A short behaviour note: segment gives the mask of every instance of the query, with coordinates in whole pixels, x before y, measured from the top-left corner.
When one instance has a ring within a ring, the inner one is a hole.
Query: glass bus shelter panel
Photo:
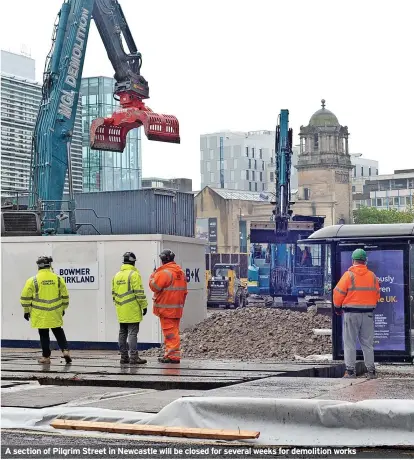
[[[313,289],[320,291],[324,289],[324,278],[325,252],[325,245],[317,244],[312,244],[308,245],[304,244],[299,244],[295,246],[294,269],[294,284],[299,288],[304,288]]]
[[[407,286],[410,281],[408,274],[408,245],[403,244],[399,245],[388,245],[383,247],[375,246],[365,246],[368,258],[368,268],[374,272],[380,281],[381,298],[374,312],[375,331],[374,336],[374,347],[376,360],[387,361],[392,357],[404,359],[410,355],[410,304]],[[339,245],[335,255],[335,273],[336,283],[352,264],[351,256],[353,251],[358,246],[353,246],[347,245]],[[333,330],[334,334],[334,351],[335,359],[343,358],[343,341],[342,336],[343,316],[334,318]],[[362,354],[359,342],[357,348],[357,356],[361,360]]]
[[[411,354],[414,358],[414,246],[412,243],[410,246],[410,326],[411,346]]]

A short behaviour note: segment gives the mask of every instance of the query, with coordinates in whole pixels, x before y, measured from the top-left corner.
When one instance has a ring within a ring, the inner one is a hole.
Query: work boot
[[[51,362],[51,361],[50,357],[42,357],[38,359],[38,363],[43,364],[50,364]]]
[[[354,371],[352,370],[346,370],[345,374],[344,374],[343,378],[348,379],[356,379],[356,375]]]
[[[158,360],[160,363],[167,364],[180,364],[180,359],[176,360],[170,359],[172,358],[165,357],[163,358],[158,358]]]
[[[130,359],[130,364],[138,364],[136,365],[146,364],[148,360],[140,358],[137,354],[136,356],[131,356]]]
[[[129,361],[129,357],[130,356],[126,355],[121,354],[120,363],[121,364],[129,364],[130,360]]]
[[[371,371],[368,371],[367,378],[370,379],[377,379],[377,375],[375,370]]]
[[[62,358],[63,356],[64,360],[65,358],[66,364],[70,364],[72,361],[69,351],[70,350],[63,350]]]

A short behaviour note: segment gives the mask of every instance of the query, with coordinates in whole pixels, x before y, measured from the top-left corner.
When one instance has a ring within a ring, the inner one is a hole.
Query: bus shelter
[[[367,265],[377,276],[380,282],[381,296],[374,315],[375,321],[375,359],[379,362],[413,362],[414,350],[414,223],[405,224],[336,225],[323,228],[315,232],[300,243],[326,245],[326,251],[329,255],[327,262],[330,266],[330,275],[326,285],[328,294],[332,302],[332,292],[342,275],[352,264],[351,256],[353,251],[358,248],[362,248],[367,252],[368,260]],[[332,314],[332,332],[333,360],[343,359],[344,355],[342,333],[343,317]],[[357,358],[362,360],[362,353],[358,343]]]

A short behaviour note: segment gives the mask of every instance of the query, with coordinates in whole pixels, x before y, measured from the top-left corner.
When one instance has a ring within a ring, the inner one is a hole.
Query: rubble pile
[[[253,307],[234,310],[214,312],[209,318],[182,333],[182,357],[193,358],[218,359],[243,359],[247,360],[260,359],[294,360],[296,355],[304,356],[332,353],[331,336],[313,334],[312,329],[320,329],[331,328],[331,318],[313,311],[302,312],[273,308],[266,308]],[[157,356],[162,354],[160,349],[150,349],[141,354],[148,356]]]

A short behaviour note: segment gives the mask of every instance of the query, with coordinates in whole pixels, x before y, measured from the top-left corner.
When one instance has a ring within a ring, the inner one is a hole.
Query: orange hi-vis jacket
[[[187,287],[187,281],[184,273],[180,266],[174,262],[170,262],[161,266],[150,276],[149,285],[150,289],[154,292],[153,302],[153,312],[155,316],[166,318],[181,318],[183,314],[183,309],[188,292]]]
[[[341,308],[346,312],[371,312],[375,309],[380,298],[380,287],[379,282],[375,274],[368,269],[366,265],[354,265],[348,269],[341,278],[334,290],[333,295],[334,308]]]

